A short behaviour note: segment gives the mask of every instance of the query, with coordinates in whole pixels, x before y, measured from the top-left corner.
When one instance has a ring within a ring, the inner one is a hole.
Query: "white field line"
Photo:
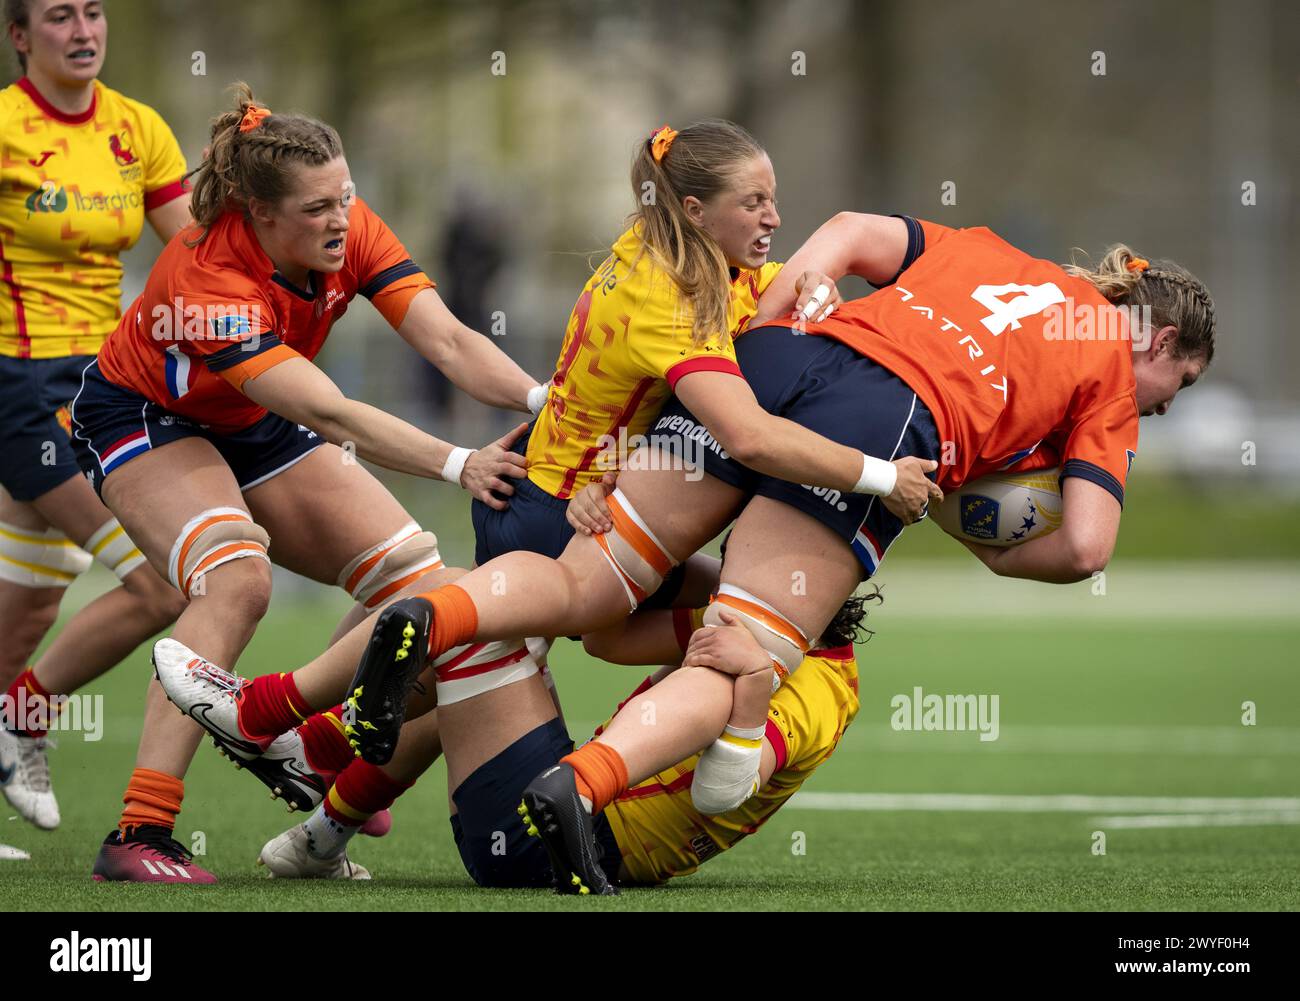
[[[1150,754],[1180,756],[1300,756],[1300,728],[1229,725],[1218,726],[1126,725],[1097,726],[1057,725],[1020,725],[1002,722],[997,741],[979,741],[977,732],[917,731],[895,731],[884,721],[866,722],[861,714],[842,739],[846,746],[878,752],[1070,754],[1108,755],[1123,754]]]
[[[924,618],[939,623],[955,617],[974,627],[983,621],[1005,630],[1008,617],[1029,625],[1037,620],[1067,618],[1093,621],[1099,624],[1144,621],[1154,627],[1175,623],[1179,626],[1224,629],[1240,626],[1243,620],[1300,620],[1296,610],[1296,595],[1300,593],[1300,564],[1289,562],[1191,562],[1167,563],[1114,561],[1104,573],[1104,594],[1094,593],[1102,582],[1086,581],[1067,586],[996,577],[972,559],[968,564],[935,560],[908,560],[886,561],[875,580],[884,587],[884,605],[871,605],[868,625],[905,619]]]
[[[1237,813],[1212,813],[1172,815],[1102,816],[1092,818],[1090,822],[1100,829],[1151,829],[1168,828],[1300,825],[1300,811],[1252,811]]]
[[[1255,812],[1300,813],[1300,798],[1276,797],[1185,797],[1080,795],[1074,794],[1052,795],[933,793],[861,793],[800,791],[786,805],[787,809],[882,812],[918,811],[941,812],[1140,814],[1226,814]]]

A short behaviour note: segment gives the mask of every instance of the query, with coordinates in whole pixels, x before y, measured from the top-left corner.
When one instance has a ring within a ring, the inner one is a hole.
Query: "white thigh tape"
[[[54,587],[66,587],[80,574],[89,568],[93,558],[55,528],[39,532],[0,521],[0,579],[29,588]]]
[[[435,661],[436,693],[439,706],[450,705],[517,682],[539,673],[538,665],[524,642],[519,640],[464,645],[450,650]]]

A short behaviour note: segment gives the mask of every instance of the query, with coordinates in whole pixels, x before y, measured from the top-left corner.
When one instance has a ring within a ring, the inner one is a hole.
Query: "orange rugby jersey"
[[[296,287],[277,272],[241,212],[226,212],[195,247],[188,246],[201,231],[190,226],[167,245],[151,272],[142,295],[133,302],[99,354],[99,366],[105,378],[134,391],[170,411],[221,431],[238,431],[260,420],[266,412],[239,391],[245,381],[292,357],[315,358],[331,328],[357,294],[368,297],[393,327],[400,325],[410,301],[421,289],[434,287],[384,222],[358,197],[350,211],[343,270],[328,274],[311,272],[308,290]]]
[[[727,331],[698,345],[692,339],[692,315],[672,280],[643,252],[639,231],[630,228],[613,245],[611,255],[587,282],[570,316],[546,405],[536,421],[527,450],[530,480],[557,498],[568,499],[615,465],[603,466],[602,443],[645,433],[681,377],[701,369],[740,375],[731,339],[744,330],[756,312],[757,301],[782,267],[773,261],[756,270],[733,269]]]
[[[833,337],[885,367],[909,385],[934,416],[941,443],[939,483],[945,490],[1023,461],[1045,443],[1055,445],[1062,462],[1062,476],[1078,476],[1103,486],[1122,504],[1128,471],[1137,449],[1139,419],[1127,313],[1110,305],[1089,282],[1068,276],[1057,264],[1031,257],[984,228],[958,230],[908,218],[910,263],[894,283],[867,297],[844,304],[827,322],[807,325],[807,333]]]
[[[120,319],[121,252],[133,246],[141,235],[146,213],[184,194],[185,161],[174,135],[156,111],[95,81],[91,106],[81,115],[66,115],[48,103],[26,77],[0,92],[0,258],[4,288],[0,290],[0,356],[42,359],[94,354]]]
[[[797,671],[790,674],[771,699],[764,738],[776,755],[776,769],[763,786],[737,809],[715,816],[702,815],[693,806],[690,790],[698,755],[694,755],[624,792],[605,812],[622,855],[624,870],[632,883],[650,884],[693,873],[700,865],[759,829],[801,786],[814,770],[827,760],[858,711],[858,672],[852,645],[808,652]],[[627,702],[648,689],[648,680]]]

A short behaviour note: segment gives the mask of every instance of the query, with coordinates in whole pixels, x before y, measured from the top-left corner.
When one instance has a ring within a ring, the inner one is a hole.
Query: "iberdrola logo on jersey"
[[[66,192],[63,188],[57,187],[53,181],[47,180],[25,200],[25,204],[28,211],[28,216],[35,212],[52,212],[57,213],[65,211],[68,206],[68,197]]]

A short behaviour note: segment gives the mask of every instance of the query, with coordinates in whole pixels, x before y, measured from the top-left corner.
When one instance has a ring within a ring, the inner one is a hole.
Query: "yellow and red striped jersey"
[[[717,816],[700,815],[691,802],[690,788],[698,755],[692,756],[626,791],[605,810],[622,855],[625,874],[632,883],[652,884],[695,872],[701,863],[730,848],[764,824],[832,753],[843,733],[858,711],[858,673],[852,646],[810,651],[796,672],[789,674],[771,700],[764,738],[776,753],[776,769],[766,783],[739,808]]]
[[[548,404],[539,415],[528,446],[529,479],[561,500],[571,497],[606,471],[597,462],[605,435],[616,442],[622,428],[628,438],[645,432],[679,379],[692,371],[713,370],[740,375],[732,342],[756,313],[757,301],[782,266],[773,261],[756,270],[734,269],[727,332],[698,345],[693,341],[691,312],[675,284],[653,261],[635,227],[622,234],[613,246],[611,254],[586,284],[570,316],[555,372],[550,383]]]
[[[121,252],[133,246],[141,235],[145,213],[183,194],[184,157],[171,130],[155,110],[96,82],[91,105],[82,115],[67,115],[50,105],[26,77],[0,91],[0,254],[4,287],[0,292],[0,355],[21,358],[53,358],[96,353],[120,317]]]

